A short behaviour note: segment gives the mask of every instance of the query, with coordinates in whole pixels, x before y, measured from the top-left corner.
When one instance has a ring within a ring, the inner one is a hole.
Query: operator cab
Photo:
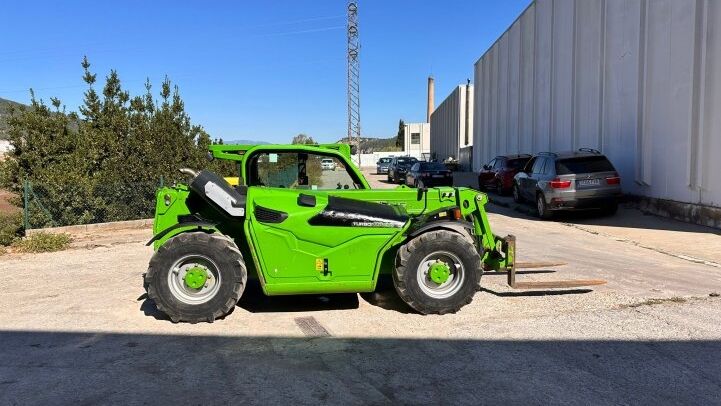
[[[281,150],[277,151],[267,150],[261,150],[254,153],[248,160],[247,168],[248,178],[248,186],[261,186],[281,188],[311,190],[335,190],[364,189],[363,184],[354,172],[347,167],[345,162],[334,155],[303,151]]]

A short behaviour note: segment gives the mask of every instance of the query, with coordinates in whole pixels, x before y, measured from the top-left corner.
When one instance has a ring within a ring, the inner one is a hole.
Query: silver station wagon
[[[597,150],[582,148],[577,151],[556,153],[544,152],[534,155],[521,172],[515,175],[513,185],[513,197],[516,202],[527,201],[534,202],[539,216],[545,219],[551,218],[555,212],[564,210],[597,209],[607,214],[613,214],[617,211],[619,198],[622,194],[620,177],[611,162]]]

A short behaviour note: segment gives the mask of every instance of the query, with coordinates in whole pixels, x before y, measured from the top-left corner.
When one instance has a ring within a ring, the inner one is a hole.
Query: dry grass
[[[64,250],[68,248],[72,240],[69,234],[56,234],[41,232],[28,237],[16,240],[12,245],[13,250],[19,252],[28,253],[51,252]]]

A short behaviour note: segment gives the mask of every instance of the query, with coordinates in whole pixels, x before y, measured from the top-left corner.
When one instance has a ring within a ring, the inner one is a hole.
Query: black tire
[[[410,307],[423,314],[439,314],[454,313],[471,302],[476,291],[480,289],[480,280],[482,272],[480,254],[470,238],[459,233],[447,230],[436,230],[424,233],[409,241],[400,248],[396,257],[396,265],[393,274],[394,285],[398,294]],[[422,271],[421,266],[423,260],[437,252],[445,252],[453,254],[460,260],[464,276],[458,284],[458,290],[447,298],[439,298],[429,296],[419,285],[418,273]]]
[[[536,209],[538,217],[542,219],[551,219],[553,216],[553,212],[549,210],[545,200],[545,196],[541,193],[537,193],[536,200]]]
[[[240,298],[245,288],[247,280],[247,270],[240,251],[232,239],[220,234],[210,234],[203,232],[193,232],[176,235],[161,246],[151,259],[149,267],[144,279],[148,297],[154,301],[158,310],[166,314],[174,322],[211,322],[226,315],[231,312]],[[175,296],[170,286],[169,275],[174,265],[183,257],[201,255],[209,259],[217,266],[220,282],[215,294],[206,301],[198,304],[190,304],[182,301]]]
[[[523,198],[520,192],[520,190],[517,184],[514,183],[512,189],[513,194],[513,198],[516,203],[521,203],[523,202]]]
[[[391,176],[390,171],[387,176],[387,182],[389,183],[393,183],[393,180]]]

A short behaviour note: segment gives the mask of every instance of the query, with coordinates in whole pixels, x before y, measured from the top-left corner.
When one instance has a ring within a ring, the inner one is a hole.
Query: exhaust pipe
[[[182,168],[178,170],[183,174],[187,175],[193,178],[194,178],[197,176],[197,172],[194,171],[194,170],[187,168]]]

